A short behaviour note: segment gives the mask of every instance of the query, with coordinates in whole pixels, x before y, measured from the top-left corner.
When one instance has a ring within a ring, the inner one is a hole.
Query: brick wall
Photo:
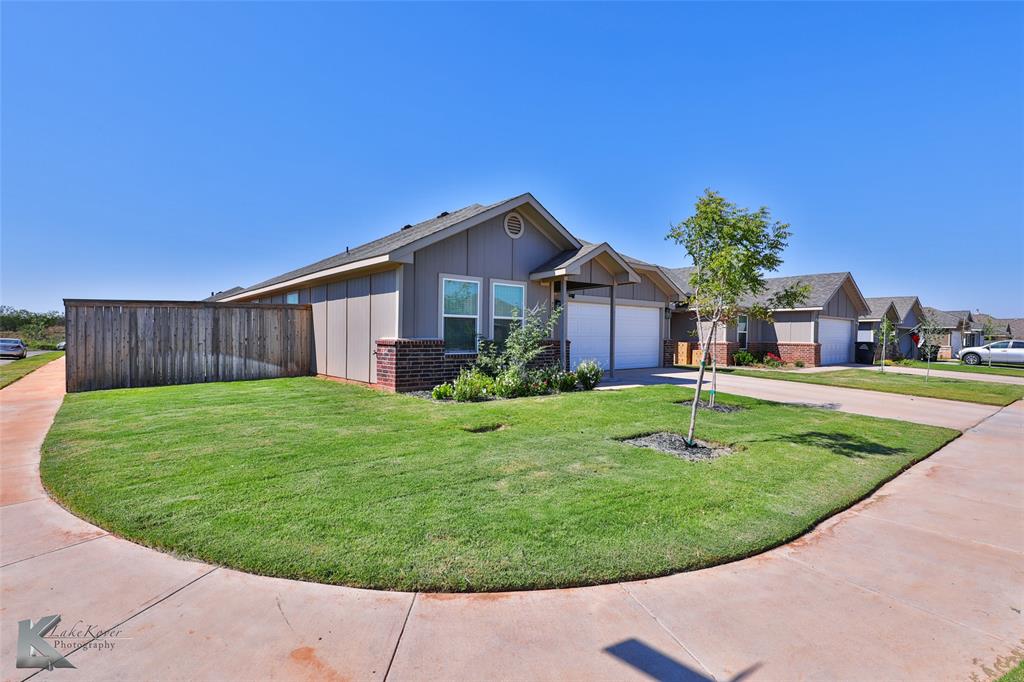
[[[801,359],[807,367],[820,365],[820,344],[814,343],[750,343],[748,349],[751,353],[758,354],[770,352],[776,354],[785,362],[791,364]]]
[[[428,390],[439,384],[453,380],[463,368],[472,365],[478,356],[474,353],[445,353],[443,339],[399,339],[389,338],[376,340],[377,382],[380,388],[396,392]],[[544,351],[535,363],[535,367],[544,367],[559,363],[559,341],[550,341]],[[566,341],[566,353],[570,356],[570,342]]]

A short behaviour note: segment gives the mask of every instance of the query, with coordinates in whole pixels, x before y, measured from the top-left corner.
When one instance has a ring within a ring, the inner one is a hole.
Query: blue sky
[[[795,232],[780,275],[851,270],[866,296],[918,294],[927,305],[1024,317],[1024,4],[493,4],[467,5],[199,3],[3,4],[1,133],[2,303],[35,309],[59,309],[63,297],[192,299],[301,266],[443,211],[530,191],[570,229],[585,240],[607,240],[629,255],[671,266],[686,264],[683,252],[662,239],[670,223],[684,219],[702,188],[713,187],[743,206],[766,205]]]

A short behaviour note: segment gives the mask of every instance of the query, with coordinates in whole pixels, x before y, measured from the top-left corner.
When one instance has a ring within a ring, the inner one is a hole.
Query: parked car
[[[66,349],[66,341],[60,341],[56,346],[56,350],[61,351],[67,350]]]
[[[27,354],[27,347],[21,339],[13,338],[0,338],[0,357],[6,357],[25,358]]]
[[[1004,364],[1024,364],[1024,340],[1006,340],[994,342],[983,346],[970,347],[961,349],[957,356],[960,361],[968,365],[986,364],[990,362]]]

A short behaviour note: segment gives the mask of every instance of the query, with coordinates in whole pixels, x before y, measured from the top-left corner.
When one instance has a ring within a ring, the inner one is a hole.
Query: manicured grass
[[[44,365],[64,355],[63,351],[57,352],[49,352],[31,356],[0,366],[0,388],[5,387]]]
[[[802,373],[790,371],[730,368],[725,371],[736,375],[878,391],[892,393],[1004,406],[1024,398],[1024,385],[1002,384],[935,377],[931,377],[926,381],[924,376],[883,372],[876,369],[853,369],[814,373]]]
[[[689,389],[667,386],[466,404],[443,404],[308,378],[104,391],[68,395],[42,448],[42,479],[53,495],[76,513],[125,537],[159,548],[256,573],[332,583],[403,590],[478,591],[571,586],[647,577],[707,566],[757,553],[804,533],[818,521],[846,507],[958,435],[953,430],[728,396],[719,400],[749,409],[725,414],[701,411],[698,436],[733,447],[733,454],[697,464],[616,440],[666,429],[684,433],[689,411],[675,402],[693,396]]]
[[[1020,662],[1013,668],[1000,677],[996,682],[1024,682],[1024,661]]]
[[[1018,377],[1024,378],[1024,369],[1017,367],[1012,367],[1001,365],[993,365],[991,368],[987,365],[973,366],[957,363],[945,362],[931,363],[931,370],[936,370],[960,372],[980,374],[988,374]],[[927,363],[922,361],[915,360],[904,366],[908,366],[923,369],[927,369]]]

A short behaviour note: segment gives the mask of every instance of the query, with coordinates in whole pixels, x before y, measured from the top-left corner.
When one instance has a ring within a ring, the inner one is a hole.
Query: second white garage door
[[[838,364],[851,362],[854,345],[853,338],[853,320],[819,317],[819,337],[821,360],[822,365]]]
[[[658,367],[661,361],[661,336],[662,312],[660,307],[616,305],[616,369]],[[573,366],[586,359],[595,359],[606,369],[609,365],[609,305],[589,303],[570,302],[568,314],[568,335],[570,342],[570,354]]]

